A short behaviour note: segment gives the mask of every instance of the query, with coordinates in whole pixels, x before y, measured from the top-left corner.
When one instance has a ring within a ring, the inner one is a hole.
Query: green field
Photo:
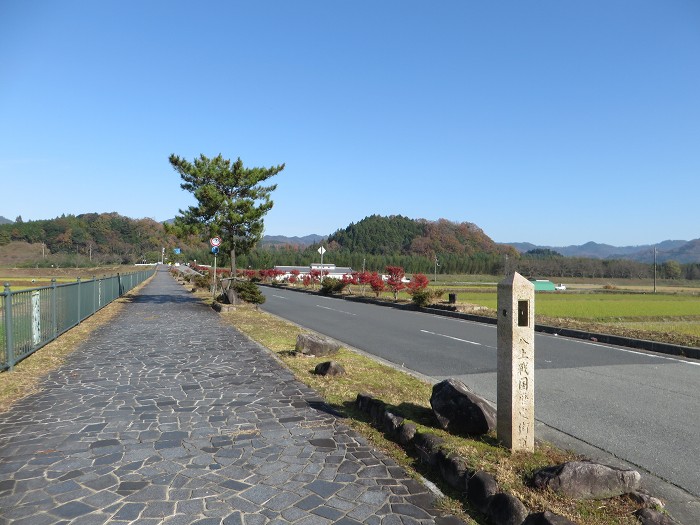
[[[700,296],[688,295],[655,294],[603,293],[537,293],[535,300],[535,314],[550,317],[571,318],[603,322],[612,322],[621,320],[646,318],[656,320],[669,317],[700,317]],[[484,306],[495,310],[497,301],[496,292],[467,292],[457,294],[457,303],[466,303]]]
[[[686,281],[676,282],[660,282],[655,294],[647,281],[635,280],[619,280],[613,283],[608,280],[588,280],[576,283],[567,283],[567,290],[563,292],[538,292],[535,297],[535,315],[539,324],[584,330],[591,332],[614,334],[640,339],[649,339],[687,346],[700,347],[700,283]],[[497,305],[497,278],[493,276],[439,276],[444,279],[436,284],[432,282],[430,287],[444,292],[438,303],[448,305],[448,294],[456,294],[456,308],[462,312],[495,317]],[[380,293],[380,299],[393,301],[393,293],[387,291]],[[399,301],[409,302],[412,298],[403,290],[399,295]],[[352,293],[361,294],[359,287],[353,287]],[[365,289],[365,295],[373,296],[371,290]]]

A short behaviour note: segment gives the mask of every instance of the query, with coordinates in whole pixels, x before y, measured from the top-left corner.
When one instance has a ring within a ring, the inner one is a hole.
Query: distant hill
[[[499,254],[516,253],[512,248],[497,244],[476,225],[468,222],[457,223],[442,219],[431,221],[423,219],[411,219],[401,216],[384,216],[372,215],[332,234],[328,239],[329,245],[355,252],[373,255],[415,255],[431,258],[438,254],[450,254],[468,257],[477,254],[495,255]]]
[[[193,253],[199,250],[203,254],[207,253],[206,246],[200,239],[193,237],[183,240],[165,231],[164,225],[151,219],[132,219],[113,213],[89,213],[78,215],[65,215],[52,219],[0,224],[0,246],[12,245],[9,249],[15,249],[23,242],[44,250],[41,263],[72,264],[78,265],[84,258],[91,262],[128,264],[145,260],[153,263],[163,255],[162,250],[166,248],[166,257],[171,256],[175,248]],[[61,260],[48,260],[59,256]]]
[[[663,262],[673,260],[683,264],[688,263],[695,263],[700,262],[700,238],[686,242],[684,241],[679,245],[674,244],[681,241],[667,241],[669,244],[661,249],[661,245],[657,245],[657,252],[656,256],[657,262]],[[629,258],[635,261],[649,263],[654,261],[653,246],[649,249],[632,255]]]
[[[268,235],[264,236],[260,244],[262,247],[269,246],[309,246],[323,240],[327,237],[315,234],[311,234],[303,237],[294,236],[290,237],[279,235],[272,236]]]
[[[654,262],[654,247],[657,251],[657,262],[672,260],[682,263],[700,262],[700,238],[692,241],[678,240],[667,240],[655,245],[648,245],[626,246],[620,247],[592,242],[581,245],[572,245],[563,247],[541,246],[526,242],[505,243],[523,253],[536,249],[550,249],[568,257],[592,258],[597,259],[624,259],[647,263]]]
[[[13,224],[13,221],[8,219],[3,216],[0,216],[0,224]]]

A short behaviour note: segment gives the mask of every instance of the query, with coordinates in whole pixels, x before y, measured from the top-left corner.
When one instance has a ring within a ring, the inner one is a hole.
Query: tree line
[[[510,247],[499,247],[471,223],[451,223],[447,221],[416,221],[399,216],[389,217],[372,216],[332,235],[324,244],[328,251],[324,261],[355,269],[381,272],[388,266],[403,267],[408,274],[423,273],[432,277],[436,271],[440,274],[489,275],[499,276],[514,271],[530,277],[548,277],[562,280],[582,277],[593,278],[626,278],[651,279],[654,275],[654,264],[621,259],[611,260],[563,256],[550,250],[540,249],[521,254]],[[15,223],[0,225],[0,245],[15,241],[44,244],[50,256],[33,264],[87,265],[92,264],[127,264],[160,261],[162,248],[166,249],[166,261],[189,262],[196,260],[201,264],[212,264],[213,258],[205,238],[198,235],[174,235],[153,219],[131,219],[115,213],[91,213],[79,215],[65,215],[51,220],[23,221],[19,217]],[[321,243],[305,247],[293,246],[255,247],[239,256],[238,268],[260,269],[286,265],[305,266],[321,261],[317,251]],[[675,261],[666,261],[656,267],[657,278],[700,280],[700,263],[679,264]],[[218,266],[230,264],[229,253],[219,253]],[[361,234],[376,228],[375,233],[364,239]],[[177,247],[182,251],[179,255],[174,252]]]
[[[409,274],[420,273],[433,276],[436,271],[441,274],[488,275],[502,275],[514,271],[530,277],[548,277],[558,279],[587,278],[602,278],[621,279],[625,278],[650,279],[654,277],[654,265],[623,259],[607,260],[569,257],[539,258],[528,254],[506,255],[479,253],[469,256],[462,256],[455,254],[437,254],[437,259],[416,255],[377,255],[358,253],[336,248],[328,250],[324,255],[324,261],[340,267],[350,267],[356,271],[381,271],[388,266],[400,266]],[[272,248],[257,248],[240,258],[240,267],[256,269],[278,266],[308,266],[312,263],[320,263],[320,256],[317,250],[321,245],[317,244],[301,249],[295,246]],[[679,264],[675,261],[666,261],[655,268],[659,279],[683,279],[700,280],[700,263]]]
[[[179,239],[166,233],[162,224],[150,218],[133,219],[114,213],[89,213],[78,215],[66,215],[53,219],[30,221],[19,220],[15,223],[0,225],[0,245],[6,245],[13,241],[22,241],[33,244],[44,243],[47,255],[46,264],[55,262],[85,265],[90,264],[131,264],[139,262],[154,262],[160,259],[163,247],[171,256],[173,248],[180,247],[184,252],[198,250],[202,245],[200,238]]]

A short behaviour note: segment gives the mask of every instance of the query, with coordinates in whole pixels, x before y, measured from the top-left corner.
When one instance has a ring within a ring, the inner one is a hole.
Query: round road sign
[[[210,245],[213,247],[218,247],[221,243],[221,239],[218,237],[214,237],[210,239]]]

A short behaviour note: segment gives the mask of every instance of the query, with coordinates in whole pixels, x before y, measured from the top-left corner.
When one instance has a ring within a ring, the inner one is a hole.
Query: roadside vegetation
[[[221,315],[232,325],[275,353],[299,380],[312,387],[334,408],[346,416],[346,421],[411,472],[427,477],[437,484],[447,497],[440,504],[446,510],[458,515],[468,523],[487,523],[481,515],[467,503],[463,495],[443,484],[437,475],[422,465],[416,456],[407,452],[371,425],[366,415],[356,409],[354,403],[358,393],[367,393],[388,403],[394,410],[415,423],[420,431],[433,432],[446,440],[449,448],[467,460],[471,469],[487,471],[496,477],[500,486],[521,499],[531,512],[548,510],[567,517],[580,524],[601,525],[630,525],[639,523],[632,514],[638,507],[633,501],[626,497],[603,501],[575,501],[552,493],[535,490],[528,485],[528,478],[536,469],[580,458],[575,453],[559,450],[547,443],[537,443],[535,454],[511,453],[499,445],[494,434],[478,438],[467,438],[451,435],[439,428],[430,408],[431,385],[401,370],[349,349],[342,349],[333,359],[343,365],[347,372],[345,376],[329,378],[315,375],[313,371],[316,365],[329,358],[306,357],[294,352],[296,337],[303,330],[297,326],[263,312],[250,305],[244,305]]]
[[[448,435],[437,427],[429,406],[431,386],[405,372],[348,349],[343,349],[336,358],[348,372],[345,377],[325,378],[314,375],[312,370],[322,359],[299,356],[293,352],[299,327],[264,313],[251,304],[221,314],[224,319],[272,351],[303,382],[315,389],[333,407],[345,415],[348,423],[393,457],[411,472],[431,478],[439,484],[439,480],[413,456],[372,427],[364,414],[354,408],[357,393],[364,392],[384,400],[399,413],[416,423],[419,429],[435,433],[446,439],[453,450],[468,461],[470,468],[484,470],[495,476],[501,486],[522,500],[531,511],[549,510],[582,524],[601,525],[630,525],[638,523],[632,514],[639,506],[627,497],[595,502],[578,502],[547,492],[536,491],[528,485],[528,476],[538,468],[578,458],[573,454],[540,442],[534,454],[512,454],[498,445],[494,435],[471,439]],[[666,334],[677,325],[678,318],[686,318],[688,323],[700,324],[700,298],[695,292],[647,294],[632,293],[628,290],[612,290],[586,284],[580,289],[571,288],[563,293],[537,294],[536,305],[551,315],[564,311],[574,323],[590,323],[602,330],[626,319],[625,325],[634,322],[643,324],[644,334],[649,334],[649,327],[655,324],[666,327]],[[124,306],[122,299],[108,306],[80,325],[19,364],[12,373],[3,373],[0,385],[0,411],[7,410],[13,402],[35,391],[41,378],[64,362],[66,356],[89,336],[92,330],[109,321]],[[463,278],[425,288],[444,292],[436,300],[447,305],[443,294],[456,293],[458,309],[477,307],[480,313],[488,315],[495,307],[496,277],[485,276],[466,285]],[[462,495],[441,484],[446,497],[441,503],[445,510],[459,515],[468,523],[485,524],[484,517],[470,507]],[[34,279],[37,283],[46,276],[27,270],[20,272],[4,269],[0,273],[8,279]],[[72,273],[65,269],[60,277],[71,280],[106,274],[120,267]],[[204,303],[212,303],[208,278],[204,278],[197,294]],[[342,293],[362,294],[361,284],[345,286]],[[382,299],[393,302],[395,293],[388,288],[380,293]],[[567,318],[543,317],[537,322],[552,321],[567,322]],[[410,297],[400,290],[396,300],[409,301]],[[370,287],[365,287],[364,294],[374,295]],[[649,322],[655,316],[659,321]]]

